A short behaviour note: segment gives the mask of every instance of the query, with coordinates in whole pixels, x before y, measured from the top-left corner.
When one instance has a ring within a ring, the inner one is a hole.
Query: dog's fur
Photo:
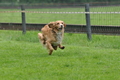
[[[64,49],[65,47],[61,45],[62,43],[62,41],[64,33],[64,27],[66,27],[66,25],[63,21],[59,20],[60,21],[51,22],[46,25],[41,29],[42,33],[38,33],[38,37],[42,44],[46,46],[49,51],[49,55],[51,55],[53,51],[53,50],[57,50],[57,47],[61,48],[59,49]]]

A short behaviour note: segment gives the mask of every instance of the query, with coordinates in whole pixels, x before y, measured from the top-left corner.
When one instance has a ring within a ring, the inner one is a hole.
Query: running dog
[[[66,27],[66,25],[63,21],[59,20],[60,21],[51,22],[44,26],[41,30],[42,33],[38,33],[38,37],[42,44],[46,46],[49,51],[49,55],[51,55],[53,51],[53,50],[57,50],[58,46],[60,49],[64,49],[66,47],[62,46],[62,42],[64,33],[64,27]]]

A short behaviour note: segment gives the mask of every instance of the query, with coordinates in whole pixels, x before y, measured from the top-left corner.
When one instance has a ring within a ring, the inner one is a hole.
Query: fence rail
[[[120,26],[105,26],[95,25],[91,25],[92,34],[93,33],[100,34],[114,34],[112,35],[116,34],[114,35],[119,34],[120,36]],[[65,28],[65,32],[74,33],[86,33],[86,25],[79,25],[67,24],[67,27]],[[22,23],[0,23],[0,30],[22,30]],[[39,24],[27,23],[26,25],[26,29],[29,30],[39,30],[45,25],[47,24]]]
[[[0,11],[0,13],[18,13],[16,12],[25,13],[42,13],[55,14],[120,14],[120,12],[47,12],[35,11]]]

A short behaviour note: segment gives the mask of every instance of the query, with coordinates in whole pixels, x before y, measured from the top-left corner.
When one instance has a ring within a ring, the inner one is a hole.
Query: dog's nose
[[[63,28],[63,25],[59,26],[62,28]]]

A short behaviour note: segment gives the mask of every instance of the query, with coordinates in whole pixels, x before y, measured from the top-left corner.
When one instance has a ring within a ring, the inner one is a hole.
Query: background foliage
[[[91,2],[111,2],[120,1],[118,0],[0,0],[0,3],[6,3],[4,2],[13,3],[77,3],[80,2],[78,3]]]

